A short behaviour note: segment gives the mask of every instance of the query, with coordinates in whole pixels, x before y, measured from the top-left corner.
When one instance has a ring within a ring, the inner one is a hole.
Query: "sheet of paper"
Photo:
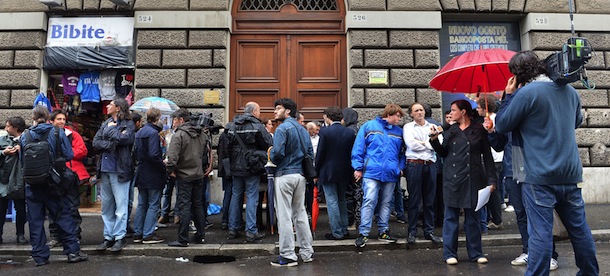
[[[484,207],[487,202],[489,201],[491,193],[491,186],[487,186],[484,188],[479,190],[478,193],[478,200],[477,205],[475,209],[475,212],[479,210],[483,207]]]

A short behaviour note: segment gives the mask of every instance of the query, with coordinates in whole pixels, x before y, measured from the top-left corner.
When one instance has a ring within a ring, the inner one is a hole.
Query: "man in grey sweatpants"
[[[297,241],[300,248],[299,252],[304,263],[313,262],[312,236],[305,207],[305,195],[306,181],[303,175],[302,163],[306,153],[313,159],[313,148],[307,132],[294,118],[297,108],[296,104],[292,99],[284,98],[275,101],[275,118],[283,123],[275,130],[273,147],[270,153],[271,161],[278,166],[275,173],[275,200],[276,204],[280,251],[280,256],[275,260],[271,261],[271,265],[281,267],[294,266],[298,265],[293,232],[293,218]]]

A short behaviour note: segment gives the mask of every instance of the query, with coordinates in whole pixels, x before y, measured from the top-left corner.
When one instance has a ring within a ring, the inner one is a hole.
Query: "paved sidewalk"
[[[215,225],[206,231],[205,244],[192,244],[186,248],[167,247],[167,243],[177,238],[177,225],[168,224],[166,228],[160,228],[157,233],[166,239],[166,243],[151,245],[133,244],[129,238],[129,243],[119,254],[128,255],[165,256],[169,257],[201,255],[227,255],[240,257],[272,255],[278,252],[277,244],[278,238],[277,234],[271,235],[269,229],[259,230],[268,236],[254,243],[245,243],[245,236],[231,240],[227,239],[228,231],[221,229],[221,215],[215,215],[208,218],[210,222]],[[325,208],[321,208],[318,223],[318,228],[314,233],[314,251],[319,252],[346,251],[356,251],[354,244],[355,239],[358,235],[357,231],[350,231],[351,239],[339,241],[329,241],[324,239],[324,234],[330,232]],[[82,209],[89,212],[83,214],[81,249],[91,255],[100,254],[93,250],[103,239],[102,235],[103,223],[100,214],[91,211],[95,209]],[[438,247],[423,239],[423,232],[419,230],[416,245],[406,245],[406,237],[407,225],[398,223],[395,218],[390,218],[390,233],[399,239],[397,245],[389,245],[372,238],[363,250],[387,249],[423,248]],[[514,213],[503,212],[504,226],[502,230],[489,230],[489,234],[483,236],[484,248],[497,245],[519,245],[520,241]],[[588,222],[597,241],[610,241],[610,220],[608,214],[610,210],[610,204],[588,204],[586,208]],[[0,244],[0,255],[29,255],[30,245],[20,246],[15,243],[15,226],[7,222],[4,227],[4,244]],[[61,255],[61,247],[52,249],[53,254]],[[375,227],[370,234],[374,238],[377,233]],[[436,228],[435,233],[441,236],[441,228]],[[464,243],[465,239],[461,234],[459,242]],[[103,252],[101,254],[112,254],[109,252]],[[26,234],[28,229],[26,223]]]

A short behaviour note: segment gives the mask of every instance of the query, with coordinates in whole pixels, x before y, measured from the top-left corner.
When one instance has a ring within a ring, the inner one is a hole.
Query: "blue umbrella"
[[[149,109],[154,107],[160,110],[162,114],[170,115],[180,107],[173,102],[165,98],[157,97],[148,97],[141,99],[134,103],[129,109],[133,111],[145,112]]]

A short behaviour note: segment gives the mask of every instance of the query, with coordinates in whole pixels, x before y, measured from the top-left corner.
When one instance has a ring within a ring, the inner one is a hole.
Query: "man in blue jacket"
[[[32,185],[26,182],[26,201],[28,208],[28,221],[30,233],[30,240],[32,247],[31,255],[35,262],[37,267],[48,264],[50,255],[50,250],[46,243],[46,234],[44,228],[44,224],[47,210],[58,226],[60,238],[63,244],[64,252],[68,257],[68,262],[73,263],[87,260],[88,256],[80,251],[80,245],[77,238],[76,231],[76,225],[71,217],[69,201],[66,195],[56,194],[49,185]],[[57,152],[68,161],[73,158],[73,153],[71,145],[63,130],[58,131],[59,143],[61,148],[57,150],[57,142],[53,126],[47,122],[49,118],[49,112],[47,108],[39,105],[33,109],[33,114],[34,126],[28,130],[29,135],[22,135],[20,140],[21,148],[25,150],[26,145],[48,133],[47,140],[51,149],[52,157]],[[30,141],[27,136],[31,137]],[[21,151],[23,161],[23,150],[22,153]]]
[[[281,267],[298,266],[296,253],[293,228],[296,232],[297,242],[300,248],[299,252],[303,261],[307,263],[313,261],[312,235],[310,229],[308,218],[305,208],[305,192],[306,180],[303,174],[302,163],[306,153],[313,159],[313,148],[307,132],[295,119],[297,105],[292,99],[284,98],[275,101],[275,119],[282,122],[275,131],[273,147],[270,153],[271,161],[277,165],[275,176],[275,194],[279,239],[279,249],[280,255],[277,260],[272,260],[271,265]]]
[[[351,161],[354,172],[354,177],[356,181],[362,180],[362,184],[364,195],[361,211],[361,220],[359,228],[359,235],[355,242],[356,246],[361,248],[366,245],[377,205],[379,202],[379,218],[377,222],[378,230],[378,240],[393,244],[397,240],[389,235],[390,203],[392,199],[395,186],[405,166],[405,159],[402,134],[402,130],[398,125],[405,113],[397,104],[387,104],[381,116],[367,122],[359,129],[351,154]]]
[[[532,51],[525,51],[515,55],[509,62],[509,69],[515,76],[510,78],[506,87],[507,99],[498,112],[496,118],[496,132],[507,133],[511,131],[518,131],[522,138],[525,176],[523,186],[523,197],[529,226],[536,225],[528,228],[529,238],[528,258],[526,275],[548,275],[552,251],[553,210],[557,211],[568,232],[574,249],[576,264],[580,270],[578,275],[599,275],[599,270],[595,247],[590,228],[586,222],[584,203],[581,192],[582,168],[575,136],[575,128],[579,127],[583,121],[579,96],[576,90],[571,85],[560,85],[553,82],[545,75],[546,71],[545,66]]]

